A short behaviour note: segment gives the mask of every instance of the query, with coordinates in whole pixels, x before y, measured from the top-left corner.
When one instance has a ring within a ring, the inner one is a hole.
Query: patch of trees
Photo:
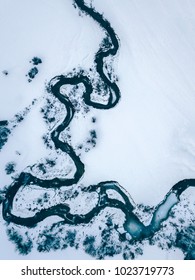
[[[14,162],[10,162],[6,164],[5,169],[6,174],[9,175],[15,172],[16,163]]]
[[[3,146],[4,146],[8,139],[9,135],[11,132],[11,130],[7,127],[8,123],[7,121],[0,121],[0,150],[1,150]]]
[[[176,240],[176,247],[180,248],[183,252],[185,255],[185,259],[191,260],[195,260],[195,226],[190,225],[190,226],[184,229],[177,233]]]
[[[31,61],[29,62],[31,63],[36,67],[33,67],[31,68],[26,76],[28,77],[28,82],[31,82],[35,77],[38,73],[39,71],[37,67],[36,66],[42,63],[42,62],[41,58],[37,57],[33,57]]]
[[[11,228],[7,230],[7,234],[10,241],[12,241],[16,246],[16,250],[20,253],[18,254],[26,255],[30,253],[33,247],[33,245],[32,241],[25,232],[25,236],[23,236],[17,232],[14,228]]]

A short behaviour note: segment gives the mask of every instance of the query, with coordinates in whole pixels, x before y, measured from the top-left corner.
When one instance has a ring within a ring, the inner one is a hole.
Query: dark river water
[[[104,72],[104,59],[109,56],[115,56],[119,48],[119,43],[115,32],[108,21],[99,13],[92,8],[85,5],[83,0],[74,0],[75,3],[81,11],[88,15],[103,29],[111,43],[108,49],[100,48],[95,55],[94,61],[96,70],[100,78],[109,88],[109,94],[106,105],[92,100],[91,95],[93,91],[93,84],[88,76],[83,74],[77,74],[72,77],[61,75],[54,77],[50,82],[50,92],[61,102],[65,105],[66,109],[65,116],[62,122],[58,125],[56,129],[51,132],[51,138],[55,146],[55,149],[59,149],[70,156],[74,163],[76,170],[73,177],[68,179],[54,178],[50,180],[45,180],[38,178],[30,173],[22,172],[18,178],[9,187],[6,194],[6,198],[3,202],[3,217],[5,221],[28,227],[35,227],[35,225],[50,216],[56,215],[63,218],[63,223],[72,225],[87,224],[104,209],[108,207],[119,209],[125,214],[125,221],[124,226],[125,230],[131,234],[132,238],[139,240],[152,236],[155,232],[159,230],[163,221],[167,219],[172,208],[179,200],[181,193],[191,186],[195,186],[195,179],[186,179],[181,181],[174,185],[165,197],[163,201],[155,208],[152,219],[149,225],[145,226],[133,212],[134,208],[127,193],[117,182],[111,181],[102,182],[96,185],[89,186],[87,189],[88,192],[98,192],[99,198],[97,204],[91,211],[84,215],[70,214],[70,208],[65,204],[59,204],[46,209],[41,210],[31,217],[22,217],[14,215],[12,211],[15,196],[20,188],[30,185],[36,185],[46,189],[53,188],[59,188],[63,186],[70,186],[79,182],[85,171],[85,166],[72,147],[67,143],[60,140],[60,135],[70,124],[74,117],[75,111],[74,107],[67,95],[60,94],[60,88],[65,85],[77,85],[81,84],[84,86],[83,99],[87,105],[100,110],[108,110],[116,106],[120,99],[120,91],[116,83],[110,80]],[[107,193],[108,189],[119,193],[123,200],[109,198]]]

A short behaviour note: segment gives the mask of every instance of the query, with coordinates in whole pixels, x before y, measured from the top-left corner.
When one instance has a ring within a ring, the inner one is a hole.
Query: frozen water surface
[[[193,193],[195,165],[194,158],[195,151],[194,140],[195,100],[193,79],[195,72],[194,32],[195,6],[193,1],[131,1],[125,0],[121,2],[113,0],[111,6],[109,1],[98,0],[90,1],[75,0],[23,1],[0,0],[2,8],[0,12],[1,33],[2,43],[0,49],[1,70],[0,81],[0,161],[1,191],[0,195],[1,211],[2,249],[0,255],[0,259],[24,258],[69,258],[74,259],[101,258],[192,259],[194,254],[194,206]]]

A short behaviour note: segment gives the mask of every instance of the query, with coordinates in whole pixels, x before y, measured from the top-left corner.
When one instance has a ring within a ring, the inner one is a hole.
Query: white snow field
[[[117,181],[130,195],[135,203],[154,207],[160,203],[174,184],[186,178],[195,178],[195,4],[194,0],[93,0],[92,4],[110,23],[119,38],[119,50],[113,61],[114,71],[118,78],[118,84],[122,97],[114,109],[106,110],[91,109],[88,117],[82,119],[78,126],[75,119],[72,125],[73,143],[77,135],[82,138],[82,132],[91,128],[89,117],[96,116],[97,145],[87,153],[81,153],[81,159],[85,166],[85,172],[80,184],[87,186],[110,180]],[[42,140],[42,136],[49,131],[40,111],[47,96],[46,85],[54,76],[68,73],[78,67],[88,70],[93,64],[94,57],[104,36],[104,32],[92,18],[84,14],[79,15],[79,10],[74,8],[71,0],[0,0],[0,39],[0,120],[8,120],[14,125],[15,115],[31,105],[32,101],[37,100],[23,121],[12,130],[7,142],[0,152],[0,189],[8,186],[14,179],[5,173],[5,167],[8,162],[17,162],[15,176],[49,154]],[[40,253],[34,249],[26,256],[19,255],[14,244],[7,240],[5,220],[0,216],[0,259],[94,259],[83,251],[69,248],[63,251]],[[184,255],[180,249],[163,250],[156,245],[150,245],[146,242],[142,255],[137,259],[183,259]],[[32,66],[29,61],[36,56],[42,58],[42,63],[37,66],[39,72],[29,84],[27,75]],[[194,191],[191,187],[186,196],[191,204],[191,217],[195,214]],[[182,208],[178,215],[187,220],[190,214],[182,214]],[[113,258],[122,259],[121,253]],[[145,222],[150,220],[152,216],[148,216]],[[4,74],[5,69],[9,75]]]

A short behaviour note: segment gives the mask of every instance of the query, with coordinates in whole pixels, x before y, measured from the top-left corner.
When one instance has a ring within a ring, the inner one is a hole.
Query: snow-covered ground
[[[98,149],[94,149],[87,157],[88,170],[86,174],[87,182],[94,183],[94,173],[97,183],[100,177],[104,180],[113,179],[117,181],[128,190],[136,202],[155,205],[161,200],[170,188],[178,181],[185,178],[193,178],[195,173],[195,141],[195,129],[194,125],[195,115],[194,105],[195,101],[195,85],[194,81],[195,71],[195,52],[194,21],[195,6],[194,1],[148,1],[139,0],[135,1],[112,1],[112,9],[109,1],[98,0],[93,2],[98,11],[104,12],[105,16],[111,23],[120,40],[120,49],[117,57],[115,71],[119,78],[119,86],[122,97],[120,103],[112,111],[99,113],[98,122],[100,133],[98,144]],[[97,165],[93,164],[96,158]],[[92,174],[89,182],[89,174]]]
[[[73,146],[79,145],[75,140],[78,132],[80,139],[91,129],[95,128],[97,135],[97,145],[86,153],[81,151],[81,159],[85,166],[85,173],[80,183],[86,186],[109,180],[116,181],[127,190],[136,204],[142,204],[154,207],[160,202],[175,183],[186,178],[195,178],[195,86],[194,82],[195,72],[195,1],[165,0],[122,0],[93,0],[92,4],[111,24],[119,38],[120,44],[119,51],[113,61],[114,71],[119,80],[117,83],[121,92],[121,100],[114,109],[104,110],[90,109],[89,113],[73,121],[71,129]],[[6,163],[16,162],[14,177],[26,168],[48,156],[48,150],[41,139],[49,130],[40,111],[44,106],[47,96],[46,85],[54,76],[67,73],[78,67],[88,71],[93,64],[94,57],[104,36],[104,32],[90,17],[83,14],[79,15],[79,10],[74,8],[71,0],[16,0],[0,0],[1,7],[0,14],[1,35],[0,58],[0,120],[9,120],[12,127],[12,132],[0,154],[0,170],[1,190],[14,180],[5,171]],[[23,257],[14,252],[14,245],[7,240],[5,223],[1,217],[0,259],[27,258],[92,259],[81,250],[69,248],[61,252],[39,253],[35,250]],[[155,245],[145,244],[142,259],[183,259],[183,252],[178,249],[162,250]],[[43,62],[37,66],[39,72],[32,81],[28,82],[28,73],[32,67],[32,57],[39,57]],[[191,204],[191,214],[188,219],[194,219],[195,206],[193,202],[194,191],[191,187],[187,197]],[[21,123],[17,123],[15,115],[21,112],[30,105],[29,111]],[[90,123],[92,117],[96,119],[95,124]],[[178,214],[183,217],[181,208]],[[115,258],[123,258],[120,254]]]

